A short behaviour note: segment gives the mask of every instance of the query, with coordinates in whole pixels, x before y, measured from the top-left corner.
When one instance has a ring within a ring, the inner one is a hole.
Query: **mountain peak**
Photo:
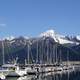
[[[52,29],[49,30],[47,30],[46,33],[53,34],[56,32]]]
[[[47,31],[40,34],[40,37],[44,36],[47,37],[52,37],[56,34],[54,30],[50,29],[51,30],[47,30]]]
[[[61,44],[77,44],[74,42],[66,39],[65,36],[58,34],[53,30],[51,29],[52,30],[47,30],[47,31],[40,34],[40,37],[49,37],[53,38],[55,42],[57,42]]]

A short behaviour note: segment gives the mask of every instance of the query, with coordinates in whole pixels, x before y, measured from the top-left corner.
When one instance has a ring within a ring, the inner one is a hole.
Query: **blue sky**
[[[53,29],[59,33],[67,35],[75,35],[80,34],[80,0],[0,0],[0,37],[11,36],[9,35],[17,36],[21,36],[19,35],[26,36],[38,36],[40,33],[45,31],[49,29]]]

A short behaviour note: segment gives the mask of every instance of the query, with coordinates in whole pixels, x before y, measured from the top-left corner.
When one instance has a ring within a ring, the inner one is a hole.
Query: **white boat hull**
[[[20,77],[25,75],[26,73],[25,69],[24,71],[19,70],[17,71],[10,71],[7,76],[8,77]]]
[[[63,68],[61,67],[56,67],[55,66],[54,71],[63,71]]]
[[[0,78],[1,80],[5,80],[6,78],[3,73],[0,73]]]

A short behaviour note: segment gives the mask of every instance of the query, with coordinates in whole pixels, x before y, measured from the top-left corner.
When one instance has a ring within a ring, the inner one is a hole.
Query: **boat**
[[[7,73],[6,76],[7,77],[17,77],[24,76],[26,73],[25,69],[21,70],[20,67],[14,64],[4,64],[3,66],[2,64],[3,71],[2,71],[4,74]],[[4,70],[5,69],[7,70]]]
[[[37,76],[33,75],[28,75],[26,76],[20,77],[16,80],[29,80],[36,79]]]
[[[32,65],[31,67],[27,68],[27,74],[30,75],[36,75],[37,73],[38,72],[36,67]]]
[[[54,67],[54,71],[63,71],[62,63],[61,50],[59,51],[60,57],[60,59],[58,63],[58,58],[57,49],[57,45],[54,47],[56,47],[55,50],[55,60]]]
[[[0,73],[0,80],[5,80],[6,78],[4,74],[2,73]]]
[[[74,70],[74,66],[69,63],[69,51],[67,51],[67,60],[66,65],[63,66],[63,70]]]
[[[32,43],[29,41],[28,45],[27,48],[28,46],[27,58],[27,63],[25,59],[25,64],[27,67],[25,69],[27,74],[30,75],[35,75],[37,72],[37,68],[36,70],[35,64],[30,64],[30,49],[31,51],[30,47]],[[33,56],[32,55],[32,57],[33,57]],[[32,58],[32,60],[33,60],[33,59]]]
[[[2,40],[2,61],[3,63],[1,67],[0,68],[0,75],[3,75],[1,77],[5,76],[6,77],[8,75],[9,71],[8,69],[3,67],[4,63],[5,65],[4,54],[4,42]]]
[[[5,63],[4,52],[4,42],[2,40],[2,48],[3,60],[3,65],[1,67],[0,73],[3,73],[5,75],[3,76],[9,77],[13,77],[18,76],[16,77],[20,76],[24,76],[26,73],[25,69],[21,70],[23,69],[19,69],[21,68],[17,65],[17,62],[18,58],[15,58],[17,59],[13,62],[15,63],[11,63],[7,64]]]
[[[54,71],[63,71],[63,68],[60,66],[56,66],[54,69]]]

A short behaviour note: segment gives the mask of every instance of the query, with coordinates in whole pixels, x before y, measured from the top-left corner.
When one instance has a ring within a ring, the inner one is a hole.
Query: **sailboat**
[[[67,61],[65,66],[64,64],[63,70],[71,70],[69,69],[74,70],[74,66],[69,63],[69,51],[67,49]]]
[[[37,72],[37,68],[36,70],[35,64],[30,64],[30,49],[31,51],[30,46],[32,44],[29,40],[28,46],[28,50],[27,57],[27,61],[28,61],[26,65],[28,66],[25,68],[27,74],[30,75],[38,73]]]
[[[4,68],[1,66],[0,69],[0,76],[1,78],[6,77],[6,74],[7,76],[9,72],[8,69]],[[2,40],[2,60],[4,66],[4,45]]]
[[[58,59],[57,50],[57,44],[56,46],[55,50],[56,48],[55,52],[55,56],[56,60],[55,67],[54,71],[63,71],[63,69],[61,63],[61,50],[60,53],[60,63],[58,63]]]
[[[67,57],[66,64],[63,66],[63,70],[69,70],[69,52],[67,50]]]
[[[27,73],[26,72],[25,70],[21,70],[17,64],[17,59],[18,59],[17,57],[14,64],[5,64],[4,51],[4,42],[2,40],[2,51],[3,57],[3,61],[2,70],[1,68],[0,72],[4,72],[3,73],[6,77],[9,76],[13,76],[13,77],[18,76],[22,76]]]
[[[20,68],[16,63],[14,64],[6,64],[5,67],[7,67],[9,69],[9,73],[8,73],[7,77],[20,77],[25,75],[26,73],[25,69],[20,69]]]

